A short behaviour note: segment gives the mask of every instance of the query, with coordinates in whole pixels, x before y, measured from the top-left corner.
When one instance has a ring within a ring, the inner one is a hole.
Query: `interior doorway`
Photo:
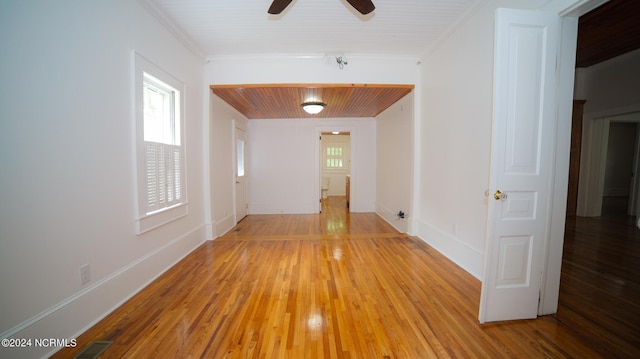
[[[581,174],[580,181],[585,183],[578,200],[583,205],[578,207],[577,216],[598,217],[602,215],[603,206],[609,205],[605,201],[621,199],[613,197],[630,197],[625,203],[627,207],[626,214],[636,216],[640,215],[640,208],[638,204],[640,200],[640,180],[637,175],[639,171],[640,141],[638,132],[640,128],[640,111],[592,119],[590,123],[591,131],[591,136],[588,147],[583,149],[590,159],[589,164],[589,170]]]
[[[322,210],[322,203],[332,197],[346,197],[346,207],[349,208],[350,196],[351,154],[351,133],[343,131],[332,131],[330,132],[322,132],[320,138],[320,167],[319,169],[320,177],[319,181],[320,185],[320,198],[319,202],[320,206],[320,213]]]
[[[638,260],[640,232],[636,226],[635,219],[627,214],[629,205],[634,204],[623,196],[628,191],[629,198],[635,198],[634,187],[617,186],[615,181],[605,185],[605,178],[614,160],[623,162],[634,159],[633,174],[637,177],[638,148],[637,141],[638,121],[623,120],[620,115],[638,110],[638,104],[628,104],[623,107],[616,105],[609,109],[588,110],[584,117],[580,114],[580,121],[585,127],[582,151],[583,166],[580,175],[580,195],[578,209],[574,214],[568,213],[563,252],[563,259],[558,308],[555,317],[569,327],[578,329],[581,334],[600,347],[611,357],[637,357],[638,350],[637,341],[640,331],[637,306],[631,305],[637,297],[638,287]],[[634,14],[638,11],[629,11],[626,6],[637,6],[638,2],[631,0],[609,2],[580,17],[579,25],[578,48],[582,48],[583,56],[577,56],[576,67],[585,68],[622,54],[610,51],[630,48],[618,45],[631,43],[634,39],[628,35],[636,28]],[[615,156],[611,159],[609,144],[619,139],[608,136],[616,123],[621,121],[636,122],[633,135],[636,139],[636,152],[622,151],[627,158]],[[585,99],[588,104],[600,99],[587,95],[592,93],[584,86],[582,95],[577,93],[576,98]],[[617,88],[613,81],[607,90],[607,96],[617,99],[618,93],[626,90]],[[631,168],[617,178],[637,184],[637,180],[629,181]],[[600,50],[589,53],[583,49],[599,50],[595,44],[604,45]],[[595,327],[588,331],[582,330],[587,324]],[[620,33],[616,30],[626,30]]]
[[[247,134],[245,130],[234,126],[234,139],[235,149],[234,153],[235,165],[235,185],[234,189],[235,205],[235,223],[237,223],[245,217],[246,217],[248,212],[247,189],[247,168],[246,164],[247,144]]]

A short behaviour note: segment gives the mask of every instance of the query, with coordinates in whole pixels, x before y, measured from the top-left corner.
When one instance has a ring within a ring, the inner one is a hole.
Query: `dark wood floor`
[[[633,217],[626,215],[626,200],[622,198],[604,198],[602,217],[571,217],[567,218],[560,292],[559,306],[556,318],[570,327],[577,329],[577,333],[604,350],[604,355],[614,358],[640,358],[640,230],[635,225]]]
[[[226,235],[203,245],[77,339],[79,347],[60,350],[53,358],[72,358],[90,342],[96,340],[113,340],[100,358],[375,358],[638,358],[638,262],[637,230],[607,220],[569,219],[562,281],[560,310],[557,315],[528,320],[478,325],[477,318],[480,290],[480,282],[420,240],[399,233],[374,214],[349,214],[338,198],[333,206],[325,207],[321,215],[294,215],[248,216]]]

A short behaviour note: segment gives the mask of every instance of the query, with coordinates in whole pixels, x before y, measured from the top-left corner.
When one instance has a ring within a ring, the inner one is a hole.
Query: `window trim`
[[[136,233],[139,235],[188,215],[188,210],[186,160],[185,119],[185,87],[184,83],[154,64],[138,53],[133,50],[133,96],[135,112],[135,145],[136,155],[135,162],[136,184]],[[166,207],[147,212],[146,153],[146,143],[144,139],[144,107],[143,96],[144,72],[180,92],[178,100],[179,133],[179,141],[181,149],[180,159],[181,195],[181,200]]]

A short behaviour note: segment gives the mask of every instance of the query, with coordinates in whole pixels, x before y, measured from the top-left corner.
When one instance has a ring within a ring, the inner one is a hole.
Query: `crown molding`
[[[193,39],[189,36],[177,25],[171,19],[168,15],[151,0],[137,0],[147,11],[159,21],[162,26],[163,26],[187,48],[187,49],[204,63],[206,56],[205,52],[197,45]]]

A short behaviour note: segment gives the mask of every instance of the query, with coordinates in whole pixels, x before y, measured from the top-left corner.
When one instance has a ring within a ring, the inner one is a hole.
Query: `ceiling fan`
[[[368,14],[373,11],[375,7],[371,0],[347,0],[357,11],[364,15]],[[268,11],[269,14],[279,14],[294,0],[273,0],[273,1]]]

